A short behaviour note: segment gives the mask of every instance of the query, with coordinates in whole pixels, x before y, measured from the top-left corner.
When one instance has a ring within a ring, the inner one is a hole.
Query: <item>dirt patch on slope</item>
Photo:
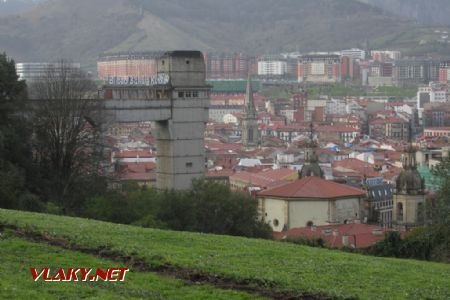
[[[318,295],[302,294],[291,291],[287,291],[279,290],[274,282],[253,279],[251,280],[239,280],[226,277],[197,270],[175,266],[169,264],[153,265],[145,262],[143,259],[133,255],[127,255],[111,250],[106,247],[101,247],[94,249],[79,246],[62,237],[56,237],[35,232],[11,225],[0,224],[0,233],[5,229],[11,229],[16,236],[35,242],[40,243],[44,242],[51,246],[55,246],[70,250],[92,255],[113,261],[122,263],[133,270],[141,272],[151,272],[174,278],[180,279],[190,284],[207,284],[222,289],[229,289],[242,291],[261,296],[279,300],[325,300],[336,299],[323,295]]]

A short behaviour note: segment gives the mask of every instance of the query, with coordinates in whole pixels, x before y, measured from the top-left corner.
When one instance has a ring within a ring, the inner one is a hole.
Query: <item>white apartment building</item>
[[[449,93],[448,89],[445,88],[435,83],[431,82],[428,86],[419,87],[417,95],[417,106],[419,119],[419,123],[422,124],[423,120],[423,113],[425,105],[429,103],[434,103],[438,102],[443,103],[448,102]]]
[[[278,60],[263,60],[258,62],[258,75],[263,76],[282,76],[286,74],[288,70],[288,65],[286,61]]]
[[[398,60],[402,58],[402,54],[400,51],[384,50],[373,50],[375,51],[371,51],[371,55],[374,60],[378,61],[383,62],[387,60]]]
[[[344,99],[331,99],[327,101],[325,111],[326,115],[345,115],[349,113],[350,112],[349,107],[346,100]]]
[[[366,58],[366,51],[364,50],[359,49],[355,48],[351,48],[353,49],[343,50],[341,52],[341,56],[345,56],[354,59],[365,60]]]
[[[419,87],[417,95],[417,107],[419,110],[424,108],[425,104],[430,103],[441,102],[447,102],[449,93],[447,89],[439,85],[432,82],[427,86],[425,86]]]
[[[29,82],[35,81],[42,77],[52,68],[57,68],[60,63],[36,62],[30,63],[16,63],[16,72],[19,77],[19,80],[25,80]],[[74,69],[79,70],[82,66],[78,63],[69,63],[67,66]]]

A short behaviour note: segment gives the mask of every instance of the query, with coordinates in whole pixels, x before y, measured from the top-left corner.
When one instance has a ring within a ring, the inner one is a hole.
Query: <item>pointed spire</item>
[[[403,164],[403,168],[406,169],[415,169],[417,168],[416,155],[416,150],[414,146],[413,145],[413,129],[412,122],[410,119],[409,124],[408,135],[408,146],[404,152]]]
[[[245,97],[246,105],[246,118],[253,118],[253,119],[257,117],[256,110],[253,97],[252,82],[251,78],[251,74],[249,72],[248,76],[246,92],[246,99]]]
[[[304,155],[305,153],[304,161],[304,165],[299,173],[299,177],[302,178],[313,176],[324,178],[324,173],[319,164],[318,163],[318,159],[315,150],[317,146],[316,142],[314,140],[314,126],[312,122],[310,124],[310,134],[309,141],[306,142],[305,146]]]

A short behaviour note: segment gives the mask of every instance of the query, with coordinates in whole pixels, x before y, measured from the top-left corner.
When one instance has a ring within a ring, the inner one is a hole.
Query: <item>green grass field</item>
[[[124,282],[79,282],[61,283],[57,282],[47,283],[42,281],[34,282],[29,270],[30,266],[38,269],[47,268],[56,270],[61,267],[66,269],[76,267],[100,268],[123,267],[123,265],[92,256],[42,244],[34,243],[3,234],[0,238],[0,299],[7,299],[126,299],[246,299],[263,299],[243,292],[228,290],[224,290],[205,285],[190,285],[182,281],[162,276],[152,273],[145,273],[133,271],[128,272]]]
[[[0,210],[0,223],[12,225],[48,236],[65,238],[73,245],[91,248],[107,247],[112,250],[128,255],[134,255],[153,265],[169,265],[201,271],[237,280],[244,280],[261,284],[266,283],[268,288],[274,285],[279,289],[299,293],[319,294],[339,298],[378,299],[450,299],[450,265],[427,262],[373,257],[270,241],[223,236],[155,230],[88,220],[14,211]]]

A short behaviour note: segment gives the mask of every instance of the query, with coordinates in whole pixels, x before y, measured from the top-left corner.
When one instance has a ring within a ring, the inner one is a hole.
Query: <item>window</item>
[[[192,95],[191,92],[186,92],[185,95],[186,98],[191,98]]]
[[[253,129],[251,128],[249,129],[248,130],[248,142],[253,142]]]
[[[187,164],[186,162],[186,167],[188,168],[192,168],[193,167],[193,163],[192,162],[188,162]]]
[[[425,208],[423,204],[424,203],[418,203],[417,212],[417,219],[418,223],[424,223],[425,219]]]
[[[277,227],[279,226],[279,220],[278,219],[274,219],[273,222],[274,226]]]
[[[192,92],[192,97],[194,98],[198,98],[199,97],[199,93],[197,92]]]
[[[184,92],[178,92],[178,98],[184,98]]]
[[[398,203],[397,206],[397,220],[399,221],[403,221],[403,205],[402,203]]]

